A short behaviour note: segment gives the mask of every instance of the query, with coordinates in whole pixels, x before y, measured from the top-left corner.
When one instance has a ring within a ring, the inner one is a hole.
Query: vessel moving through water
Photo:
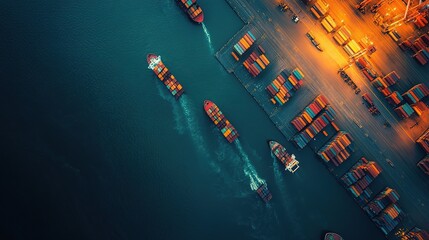
[[[282,145],[275,141],[269,141],[269,145],[273,154],[277,157],[278,161],[279,159],[285,167],[285,170],[287,170],[293,173],[299,168],[299,163],[300,162],[295,159],[295,155],[290,155]]]
[[[173,96],[177,99],[183,94],[184,90],[182,86],[170,72],[166,66],[162,63],[161,57],[154,54],[148,54],[147,57],[147,61],[149,65],[148,68],[151,69],[164,84],[169,90]]]
[[[185,11],[192,20],[197,23],[202,23],[204,19],[204,15],[202,10],[200,6],[196,3],[196,0],[176,0],[179,5],[182,9],[184,11]]]
[[[237,131],[223,114],[220,110],[217,105],[212,102],[208,100],[204,100],[204,108],[207,114],[214,123],[222,133],[225,138],[231,143],[236,139],[237,139],[239,135]]]
[[[262,183],[256,190],[256,191],[260,197],[261,197],[264,202],[267,202],[271,200],[272,199],[272,195],[270,191],[269,191],[266,183]]]
[[[325,240],[344,240],[340,235],[335,233],[329,232],[330,233],[326,233],[324,239]]]

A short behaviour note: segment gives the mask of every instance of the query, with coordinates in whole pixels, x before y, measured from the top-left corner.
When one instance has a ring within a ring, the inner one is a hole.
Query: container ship
[[[164,83],[164,84],[169,90],[173,96],[177,99],[183,94],[184,90],[182,86],[170,72],[166,66],[162,63],[161,57],[154,54],[148,54],[147,57],[147,61],[149,65],[148,68],[152,70],[156,74],[160,81]]]
[[[329,232],[330,233],[326,233],[324,239],[325,240],[344,240],[340,235],[335,233]]]
[[[256,191],[261,198],[266,203],[272,199],[272,195],[270,191],[269,191],[266,183],[262,183],[259,187],[257,187]]]
[[[182,9],[184,11],[185,11],[192,20],[197,23],[202,23],[204,19],[204,15],[202,10],[200,6],[196,3],[196,0],[176,0],[179,5]]]
[[[275,141],[269,141],[269,145],[271,149],[272,152],[282,164],[284,164],[286,170],[293,173],[299,168],[299,163],[300,162],[295,159],[295,155],[290,155],[282,145]]]
[[[207,114],[217,127],[222,133],[225,138],[231,143],[236,139],[237,139],[239,135],[235,128],[232,125],[226,118],[220,110],[217,105],[212,102],[208,100],[204,100],[204,108]]]

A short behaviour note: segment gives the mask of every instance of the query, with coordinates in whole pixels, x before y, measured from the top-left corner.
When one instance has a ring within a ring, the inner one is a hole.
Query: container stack
[[[414,110],[408,103],[404,103],[404,104],[394,109],[394,110],[398,115],[399,116],[404,119],[409,117],[416,112]]]
[[[415,24],[418,28],[422,28],[426,26],[427,23],[428,25],[428,21],[425,17],[425,15],[419,15],[415,18],[414,22]]]
[[[336,32],[333,37],[337,43],[341,46],[345,45],[350,39],[352,34],[351,33],[349,29],[345,26],[343,26],[337,31]]]
[[[376,163],[372,161],[369,161],[364,158],[362,158],[358,163],[354,165],[350,171],[345,174],[341,179],[346,186],[347,186],[349,191],[357,198],[362,194],[369,195],[365,190],[382,171],[381,167]]]
[[[386,99],[389,103],[390,104],[394,106],[398,106],[402,101],[403,103],[403,97],[398,93],[400,92],[394,91],[393,93],[386,97]]]
[[[321,95],[320,95],[315,98],[315,100],[306,107],[303,112],[302,112],[290,122],[298,131],[300,131],[313,121],[313,120],[328,104],[328,102],[325,96]]]
[[[304,75],[302,73],[299,69],[296,69],[288,76],[284,69],[266,88],[268,92],[272,98],[270,99],[273,104],[277,104],[282,105],[287,102],[294,93],[297,90],[301,87]]]
[[[354,40],[353,39],[349,41],[343,48],[347,53],[350,57],[351,56],[358,54],[362,49],[360,45]]]
[[[429,55],[427,50],[426,49],[422,49],[424,50],[421,50],[414,54],[412,57],[418,61],[421,65],[426,65],[428,63],[429,59]]]
[[[429,175],[429,153],[428,155],[418,162],[417,166],[421,168],[420,169],[426,174]]]
[[[325,112],[323,113],[312,122],[307,128],[296,135],[293,138],[294,143],[301,149],[302,149],[320,132],[328,125],[333,121],[336,114],[332,107],[331,106],[327,106]]]
[[[429,153],[429,127],[416,141],[423,149],[428,155]]]
[[[310,8],[311,11],[317,19],[321,18],[323,16],[328,12],[329,8],[329,4],[323,0],[317,0],[314,5]]]
[[[397,71],[393,71],[391,72],[384,77],[383,78],[384,82],[385,82],[390,86],[396,83],[400,80],[400,76],[395,72]]]
[[[351,137],[347,132],[341,131],[337,134],[337,135],[333,137],[333,139],[320,149],[317,154],[326,162],[333,162],[334,166],[338,166],[346,160],[351,154],[352,150],[351,146],[352,142],[352,138]]]
[[[337,25],[333,18],[329,15],[327,15],[321,22],[322,25],[328,33],[332,32],[333,31],[337,28]]]
[[[196,2],[194,1],[196,0],[181,0],[181,2],[185,5],[186,9],[187,9]]]
[[[417,84],[409,90],[402,95],[407,102],[411,104],[414,104],[418,102],[425,97],[429,95],[429,88],[424,84]]]
[[[360,69],[371,68],[372,68],[372,66],[368,59],[364,56],[363,56],[359,58],[358,58],[356,62],[356,64]]]
[[[418,116],[424,115],[422,114],[428,110],[428,107],[424,102],[420,101],[415,104],[410,105]]]
[[[250,32],[252,31],[247,31],[247,33],[233,46],[233,50],[234,50],[231,54],[237,62],[239,59],[239,57],[245,53],[247,49],[249,49],[253,44],[256,40],[255,36]]]
[[[404,215],[403,211],[401,210],[397,204],[392,204],[382,211],[380,215],[372,219],[381,230],[382,230],[385,235],[388,235],[399,223],[403,217]]]
[[[188,13],[192,19],[193,19],[198,16],[198,15],[202,13],[202,8],[200,7],[196,4],[192,5],[188,10]],[[187,1],[190,2],[190,0]],[[195,2],[195,0],[192,1]]]
[[[372,218],[376,217],[381,211],[391,204],[396,203],[399,199],[399,194],[393,189],[386,187],[383,191],[379,193],[376,197],[363,208],[366,213]]]
[[[262,47],[258,47],[258,49],[253,52],[252,53],[243,63],[244,67],[248,70],[252,77],[256,77],[258,75],[268,66],[270,62],[269,61],[266,57],[265,55],[265,51]]]

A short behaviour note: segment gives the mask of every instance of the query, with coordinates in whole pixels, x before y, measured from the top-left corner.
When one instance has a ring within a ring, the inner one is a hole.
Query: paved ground
[[[341,128],[351,133],[355,141],[357,149],[363,152],[367,158],[378,162],[384,170],[382,174],[387,186],[397,189],[401,196],[400,205],[415,222],[417,226],[429,229],[429,180],[416,166],[417,161],[423,157],[423,153],[413,141],[427,126],[425,121],[410,130],[410,121],[398,121],[392,110],[358,70],[355,66],[346,70],[363,92],[370,92],[381,112],[381,116],[375,117],[370,114],[362,103],[360,96],[355,95],[350,87],[341,80],[337,74],[337,70],[348,63],[348,58],[345,53],[324,30],[320,24],[309,13],[304,5],[299,1],[287,2],[302,20],[297,24],[292,22],[290,12],[282,13],[276,6],[276,2],[272,0],[259,1],[255,0],[228,0],[236,9],[245,22],[249,21],[254,25],[265,32],[266,40],[262,44],[276,52],[270,54],[267,49],[267,55],[272,61],[272,65],[257,79],[251,79],[240,65],[235,66],[234,73],[250,93],[257,91],[266,86],[281,69],[285,67],[291,70],[296,66],[300,67],[306,76],[303,89],[299,90],[294,98],[276,111],[282,112],[290,118],[282,120],[287,123],[291,119],[318,94],[322,93],[327,96],[336,111],[338,116],[336,121]],[[351,7],[355,4],[341,1],[330,5],[335,13],[347,17],[346,22],[358,40],[367,34],[375,43],[378,50],[372,57],[378,70],[386,74],[392,70],[397,71],[404,81],[398,86],[398,90],[405,90],[417,83],[428,80],[425,74],[429,70],[419,66],[409,57],[405,55],[387,35],[382,34],[379,27],[373,24],[369,15],[358,16]],[[304,34],[309,30],[313,31],[323,46],[325,52],[320,52],[314,48]],[[391,123],[392,128],[383,128],[384,118]],[[395,164],[394,168],[385,162],[387,158],[392,160]],[[340,175],[346,170],[342,169],[336,175]],[[353,165],[354,158],[346,165]],[[311,151],[308,147],[302,151]],[[289,138],[291,133],[284,134]]]

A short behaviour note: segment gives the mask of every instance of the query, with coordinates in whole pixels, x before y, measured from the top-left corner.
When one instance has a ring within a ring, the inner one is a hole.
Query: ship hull
[[[217,127],[222,133],[225,138],[231,143],[236,140],[239,136],[238,132],[237,131],[223,114],[220,110],[217,105],[212,102],[208,100],[204,100],[204,109],[206,113]]]
[[[183,11],[187,14],[190,19],[196,23],[202,23],[204,20],[204,14],[201,8],[197,3],[195,0],[191,1],[191,3],[190,5],[186,3],[187,4],[184,3],[180,0],[176,0],[177,3]],[[185,2],[189,2],[189,0],[188,1]]]
[[[153,71],[158,78],[163,83],[173,96],[177,99],[184,93],[184,91],[183,87],[170,72],[166,66],[163,63],[160,56],[153,54],[148,54],[147,57],[147,61],[149,65],[149,69],[153,70]]]
[[[272,195],[270,191],[269,191],[266,183],[264,183],[258,187],[256,191],[257,193],[265,203],[269,202],[272,198]]]
[[[299,168],[299,161],[296,160],[294,154],[290,155],[282,145],[275,141],[268,141],[271,151],[281,163],[285,166],[285,170],[287,170],[293,173]]]

